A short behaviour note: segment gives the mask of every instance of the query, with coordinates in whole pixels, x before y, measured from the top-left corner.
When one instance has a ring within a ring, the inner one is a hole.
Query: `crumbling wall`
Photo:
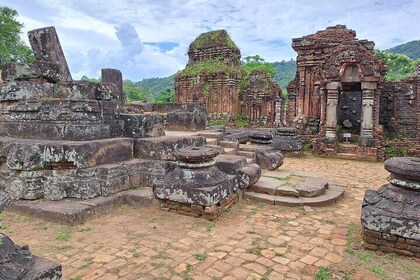
[[[251,125],[255,125],[274,126],[276,123],[276,112],[280,117],[282,114],[285,106],[281,99],[281,89],[270,75],[266,71],[258,70],[253,70],[248,76],[241,92],[241,115],[246,117],[249,121]],[[277,104],[279,108],[275,108]]]

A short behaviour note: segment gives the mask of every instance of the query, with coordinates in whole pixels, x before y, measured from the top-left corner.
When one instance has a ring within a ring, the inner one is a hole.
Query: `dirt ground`
[[[373,163],[314,157],[306,154],[303,158],[286,158],[282,169],[315,173],[341,185],[347,185],[344,199],[334,206],[306,208],[301,207],[289,208],[248,201],[236,205],[215,222],[165,212],[153,207],[123,207],[107,215],[99,217],[82,225],[70,227],[7,212],[0,215],[5,227],[1,229],[19,245],[28,244],[33,253],[61,263],[65,279],[255,279],[420,279],[420,261],[391,254],[385,255],[363,250],[361,246],[360,227],[360,213],[365,189],[377,189],[386,182],[387,173],[383,167],[383,163]]]

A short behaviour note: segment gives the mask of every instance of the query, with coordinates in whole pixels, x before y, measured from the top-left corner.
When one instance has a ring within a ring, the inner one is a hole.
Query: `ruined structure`
[[[241,112],[242,116],[246,116],[251,125],[258,125],[271,126],[276,125],[278,126],[283,124],[285,112],[284,99],[281,98],[281,90],[277,83],[274,81],[270,74],[265,71],[259,70],[253,70],[246,79],[245,83],[242,87],[241,94]]]
[[[205,130],[207,125],[207,111],[204,105],[200,103],[188,103],[184,104],[178,103],[173,103],[153,104],[142,102],[132,102],[127,104],[123,108],[124,112],[128,113],[147,114],[160,114],[164,118],[165,130],[172,131],[196,131]]]
[[[190,45],[188,51],[189,61],[185,69],[178,73],[175,77],[175,102],[182,103],[204,103],[209,114],[225,114],[234,115],[240,113],[239,100],[239,83],[242,76],[241,65],[240,60],[241,56],[239,48],[233,42],[225,30],[219,30],[201,34]]]
[[[155,182],[153,189],[155,196],[162,201],[160,206],[167,211],[174,211],[178,213],[199,217],[200,216],[210,220],[214,219],[238,200],[238,192],[256,182],[259,178],[261,174],[261,169],[257,164],[247,165],[244,157],[228,156],[215,159],[219,152],[213,148],[205,147],[200,148],[185,148],[177,150],[175,154],[178,160],[177,167],[172,171],[168,173],[165,179],[159,180]]]
[[[37,199],[60,200],[67,197],[83,199],[112,195],[139,185],[151,186],[153,180],[163,177],[166,172],[174,167],[174,158],[172,154],[177,148],[205,145],[205,139],[198,137],[164,137],[164,119],[161,113],[121,113],[124,97],[122,91],[122,76],[120,71],[113,69],[102,69],[102,82],[96,84],[88,81],[72,81],[54,28],[45,28],[29,32],[29,37],[33,46],[37,61],[33,63],[23,64],[15,63],[3,65],[1,75],[4,82],[0,84],[0,155],[1,159],[0,180],[0,190],[5,190],[16,199]],[[86,205],[81,205],[79,209],[86,209]],[[26,204],[25,209],[32,207]],[[148,141],[152,136],[154,141]]]
[[[204,103],[208,113],[212,119],[222,118],[231,121],[240,116],[245,119],[252,125],[280,126],[285,124],[285,103],[281,96],[281,90],[266,71],[254,71],[247,76],[241,65],[241,56],[240,51],[224,29],[201,34],[190,44],[188,52],[189,61],[185,69],[178,73],[175,77],[175,102],[184,104],[189,103]]]
[[[338,25],[305,37],[293,39],[292,48],[297,51],[297,71],[295,79],[288,85],[289,109],[288,120],[295,126],[303,137],[313,139],[314,152],[332,155],[343,152],[351,157],[376,160],[378,156],[378,145],[380,148],[381,134],[379,123],[379,112],[380,96],[384,81],[384,75],[387,69],[384,61],[373,54],[374,43],[370,41],[357,39],[355,31],[348,29],[342,25]],[[341,144],[346,138],[357,145],[346,146]]]
[[[32,255],[27,245],[23,246],[15,245],[13,241],[4,234],[0,233],[0,279],[9,280],[60,280],[62,277],[62,269],[60,264]],[[0,192],[0,213],[10,204],[11,198],[5,192]]]
[[[379,122],[383,127],[385,157],[398,155],[403,156],[416,156],[420,155],[420,74],[418,71],[419,65],[417,65],[417,72],[416,76],[407,78],[401,81],[387,81],[382,91],[380,106],[380,118]]]
[[[393,158],[385,161],[385,169],[391,173],[387,180],[391,183],[382,186],[377,191],[371,190],[366,191],[363,203],[361,221],[362,222],[364,239],[366,248],[374,250],[379,250],[420,258],[420,214],[418,210],[420,206],[420,159],[407,157],[405,158]]]

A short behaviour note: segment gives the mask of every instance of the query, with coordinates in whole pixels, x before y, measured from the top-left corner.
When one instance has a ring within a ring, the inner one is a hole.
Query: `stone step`
[[[0,138],[0,157],[5,158],[8,168],[15,170],[22,170],[29,171],[34,170],[88,168],[100,165],[131,160],[133,157],[133,139],[129,138],[116,138],[85,141],[42,140],[30,139],[5,138]]]
[[[335,157],[341,159],[353,160],[357,160],[358,158],[357,154],[353,153],[337,153]]]
[[[153,197],[152,187],[146,187],[139,189],[125,191],[105,197],[101,197],[90,199],[72,199],[56,201],[36,200],[20,200],[11,204],[7,211],[23,214],[43,219],[48,221],[74,225],[80,224],[99,216],[109,213],[124,204],[132,206],[155,207],[158,205],[157,200]]]
[[[219,131],[209,130],[207,131],[200,131],[198,134],[198,136],[201,136],[206,138],[207,139],[214,139],[218,141],[222,141],[223,139],[224,133]]]
[[[205,138],[198,136],[163,136],[159,137],[145,138],[134,139],[134,156],[139,158],[161,160],[175,160],[175,155],[174,157],[173,152],[177,149],[189,147],[201,147],[205,146]]]
[[[218,145],[223,147],[226,148],[233,148],[237,150],[239,149],[239,142],[233,141],[220,141],[219,140]]]
[[[237,151],[235,148],[224,148],[225,154],[234,155],[236,155]]]
[[[210,138],[206,138],[206,141],[207,145],[218,145],[218,140],[216,139]]]
[[[317,197],[300,197],[282,196],[278,196],[250,191],[245,192],[244,197],[250,199],[266,203],[268,204],[286,206],[311,206],[318,207],[331,205],[337,203],[344,195],[344,187],[340,186],[332,185],[326,190],[325,194]]]
[[[248,164],[252,164],[256,162],[256,160],[252,158],[246,158],[246,160]]]
[[[263,145],[245,144],[240,144],[239,146],[239,150],[242,151],[252,152],[267,151],[273,150],[273,147],[268,145]]]
[[[250,159],[255,159],[256,157],[256,153],[251,151],[252,152],[248,151],[243,151],[239,150],[237,153],[237,155],[244,156]]]
[[[220,152],[218,153],[220,154],[225,154],[225,151],[223,147],[216,145],[206,145],[206,147],[209,147],[214,149]]]
[[[352,144],[340,143],[342,144],[338,144],[338,150],[337,148],[338,153],[356,154],[357,153],[358,145]]]
[[[24,171],[12,173],[8,178],[4,180],[7,192],[13,197],[17,199],[37,199],[44,198],[48,200],[59,200],[65,198],[72,198],[89,199],[101,196],[107,196],[139,186],[151,187],[154,180],[158,179],[162,179],[167,172],[175,167],[175,162],[168,161],[134,159],[113,164],[106,164],[84,169],[39,170],[35,171]]]

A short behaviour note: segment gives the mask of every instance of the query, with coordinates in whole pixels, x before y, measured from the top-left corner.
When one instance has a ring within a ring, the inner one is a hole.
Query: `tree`
[[[18,15],[17,11],[7,7],[0,7],[0,64],[14,62],[30,62],[35,60],[32,50],[20,39],[20,35],[22,32],[23,24],[17,21],[16,18]]]
[[[146,89],[144,87],[129,80],[124,80],[123,83],[123,90],[125,94],[127,97],[128,101],[136,101],[143,100],[147,101],[151,99],[152,97],[151,93]]]
[[[375,54],[383,59],[388,65],[388,71],[385,77],[386,80],[401,80],[410,76],[414,76],[415,72],[415,63],[420,61],[420,59],[416,60],[411,59],[405,55],[399,54],[386,53],[376,50],[375,49]]]
[[[156,104],[163,103],[170,103],[174,102],[174,90],[172,89],[167,88],[167,89],[162,91],[154,98],[153,103],[158,103]]]
[[[274,77],[275,71],[273,64],[265,61],[263,58],[258,55],[253,55],[255,56],[250,56],[244,57],[242,61],[243,67],[248,76],[250,74],[252,70],[261,70],[266,72],[272,77]]]

